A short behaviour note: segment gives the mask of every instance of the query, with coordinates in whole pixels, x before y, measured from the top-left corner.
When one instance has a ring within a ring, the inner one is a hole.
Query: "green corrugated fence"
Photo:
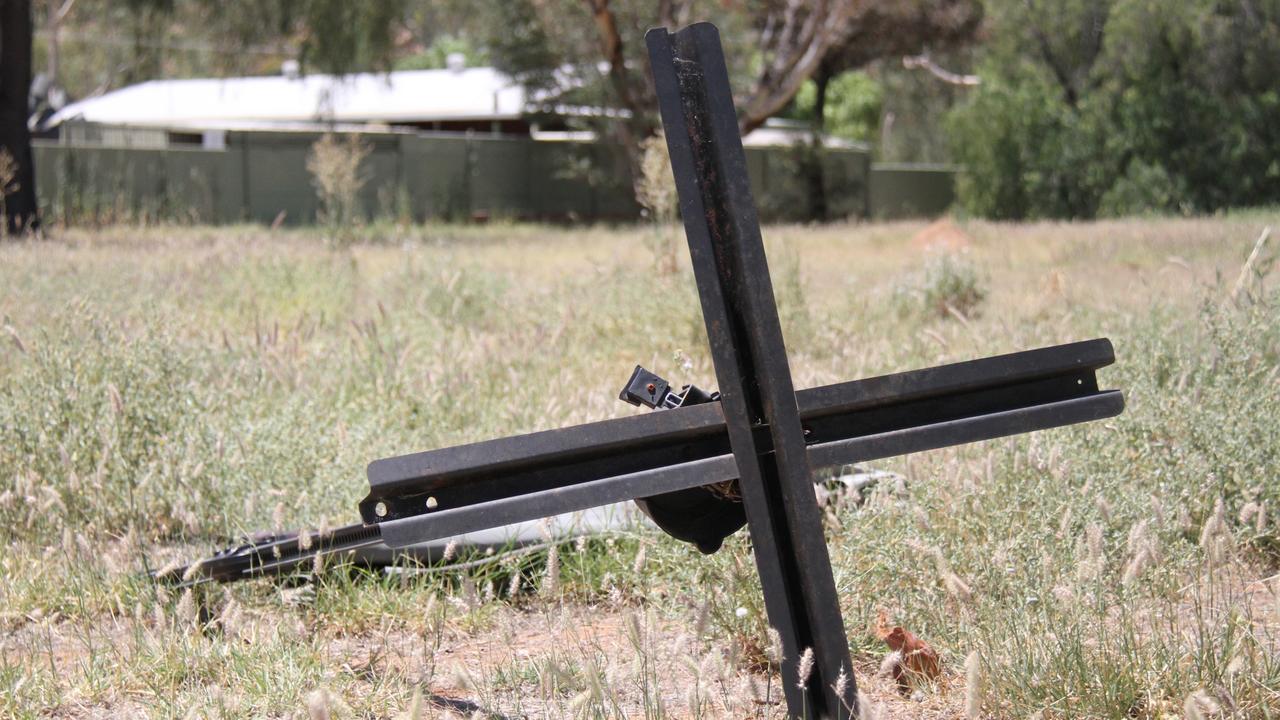
[[[39,141],[35,145],[37,184],[45,215],[68,222],[173,219],[203,223],[258,222],[314,223],[319,203],[305,162],[316,133],[230,132],[224,149],[110,147]],[[421,136],[388,133],[361,135],[372,149],[360,168],[365,180],[359,200],[364,216],[406,220],[498,218],[568,220],[631,220],[640,216],[617,151],[605,144],[478,136]],[[940,214],[952,203],[952,168],[872,165],[865,151],[834,149],[825,152],[824,181],[833,217],[893,217]],[[798,220],[807,206],[807,186],[796,151],[788,148],[747,148],[748,167],[763,220],[772,221]]]

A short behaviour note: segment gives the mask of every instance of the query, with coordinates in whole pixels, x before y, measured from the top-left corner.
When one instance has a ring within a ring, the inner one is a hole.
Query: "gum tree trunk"
[[[816,92],[812,125],[812,145],[807,156],[806,169],[809,200],[809,219],[813,221],[827,221],[828,215],[827,190],[825,186],[824,167],[824,156],[825,108],[828,89],[832,74],[825,63],[820,65],[813,77],[816,88]]]
[[[0,0],[0,149],[8,154],[16,165],[16,172],[7,188],[0,188],[3,198],[3,222],[8,233],[18,233],[37,228],[38,222],[33,159],[30,134],[27,125],[29,108],[28,103],[31,81],[32,45],[32,21],[30,0]]]

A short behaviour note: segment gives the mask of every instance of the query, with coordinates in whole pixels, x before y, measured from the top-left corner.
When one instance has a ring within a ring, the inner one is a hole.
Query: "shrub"
[[[329,228],[331,242],[349,243],[351,226],[359,219],[359,194],[368,177],[360,172],[360,166],[373,148],[353,133],[344,142],[332,133],[325,133],[312,147],[308,156],[306,166],[313,180],[319,202],[318,219]]]
[[[1139,214],[1155,211],[1174,211],[1184,206],[1184,199],[1187,194],[1179,180],[1171,177],[1162,166],[1150,164],[1142,160],[1133,160],[1127,170],[1101,198],[1098,213],[1103,216],[1116,217]]]
[[[1272,120],[1280,110],[1274,79],[1280,71],[1280,3],[1196,0],[1174,4],[1127,0],[1037,6],[1012,0],[998,0],[987,5],[992,35],[979,68],[983,83],[949,118],[949,134],[956,159],[968,169],[958,186],[959,201],[971,213],[993,218],[1084,217],[1106,214],[1177,210],[1208,212],[1225,207],[1274,203],[1280,196],[1280,141]]]
[[[945,252],[931,255],[926,261],[922,270],[904,285],[898,287],[896,293],[899,311],[917,312],[942,318],[952,317],[956,313],[966,316],[973,315],[986,296],[984,283],[977,269],[964,256]]]

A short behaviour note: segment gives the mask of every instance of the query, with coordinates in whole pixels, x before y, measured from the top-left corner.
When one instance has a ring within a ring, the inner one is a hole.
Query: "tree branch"
[[[584,0],[594,19],[599,37],[603,56],[608,64],[608,78],[620,106],[630,112],[630,117],[611,124],[619,142],[624,146],[626,157],[633,182],[638,182],[640,177],[640,142],[645,134],[641,126],[646,116],[639,104],[639,96],[643,94],[626,67],[623,41],[614,12],[610,6],[610,0]]]
[[[772,62],[768,62],[741,106],[740,127],[743,135],[759,127],[791,101],[804,83],[815,71],[832,45],[844,34],[848,22],[854,11],[862,6],[866,0],[819,0],[811,4],[795,0],[788,0],[782,11],[781,27],[775,32],[768,33],[769,42],[763,46],[765,53],[772,53]],[[765,24],[767,28],[778,27],[771,17]]]
[[[53,19],[54,24],[60,24],[67,16],[75,5],[76,0],[65,0],[61,6],[54,12]]]
[[[903,56],[902,61],[903,67],[909,69],[924,69],[939,80],[949,84],[961,86],[976,86],[981,84],[981,79],[978,75],[954,73],[941,67],[934,63],[928,54],[909,56]]]

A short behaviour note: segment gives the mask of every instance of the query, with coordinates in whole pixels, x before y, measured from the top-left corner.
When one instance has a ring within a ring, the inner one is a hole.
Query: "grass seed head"
[[[967,657],[965,663],[965,714],[966,720],[979,720],[981,713],[985,681],[980,654],[976,651],[972,651]]]
[[[938,546],[927,546],[923,549],[933,558],[936,572],[939,576],[944,576],[951,572],[951,568],[942,551]]]
[[[1113,510],[1112,506],[1105,498],[1099,497],[1096,504],[1099,516],[1104,524],[1110,524],[1113,516]]]
[[[421,687],[416,685],[409,705],[404,712],[398,716],[398,720],[421,720],[422,716],[423,697]]]
[[[1202,689],[1198,689],[1187,696],[1183,706],[1185,720],[1206,720],[1220,714],[1220,705]]]
[[[880,714],[880,709],[879,705],[872,702],[870,698],[861,691],[858,691],[856,701],[859,720],[879,720]]]
[[[1086,544],[1089,560],[1099,565],[1105,561],[1105,554],[1103,533],[1103,529],[1098,523],[1091,523],[1086,529]]]
[[[1131,527],[1127,540],[1127,552],[1131,555],[1136,554],[1147,538],[1148,530],[1148,520],[1142,520]]]
[[[629,638],[634,646],[639,650],[643,647],[644,636],[641,619],[638,613],[634,610],[627,613],[626,619]]]
[[[913,519],[917,527],[923,532],[927,532],[931,531],[932,527],[929,517],[925,510],[918,505],[912,506],[912,513]]]
[[[1125,586],[1130,586],[1143,575],[1150,563],[1151,559],[1151,554],[1145,545],[1138,549],[1136,553],[1126,565],[1121,580],[1121,584]]]
[[[1191,532],[1193,527],[1193,520],[1189,509],[1184,505],[1179,506],[1177,510],[1177,525],[1180,531],[1185,534]]]
[[[1059,520],[1057,535],[1058,538],[1066,538],[1070,531],[1073,519],[1073,511],[1072,506],[1067,506]]]
[[[165,576],[177,571],[181,566],[181,559],[175,556],[157,570],[157,576]]]
[[[950,594],[957,600],[961,602],[968,602],[972,597],[972,588],[957,574],[950,571],[943,575],[943,583],[946,590]]]
[[[894,650],[885,655],[880,664],[877,675],[883,678],[893,677],[901,665],[903,660],[902,651]]]
[[[798,677],[797,685],[802,690],[807,690],[809,680],[813,670],[814,662],[814,654],[811,647],[805,649],[801,656],[797,671]]]
[[[475,687],[474,680],[468,670],[461,663],[452,665],[450,673],[450,681],[455,688],[462,690],[469,690]]]
[[[698,677],[702,678],[715,679],[720,680],[724,678],[724,666],[720,655],[716,652],[708,652],[703,658],[698,667]]]
[[[767,700],[759,682],[754,675],[747,675],[745,680],[747,687],[747,693],[754,703],[761,704]]]
[[[767,628],[767,634],[769,642],[768,657],[769,661],[777,666],[782,664],[784,657],[784,650],[780,634],[776,629],[771,626]]]
[[[474,579],[468,575],[462,577],[462,598],[464,605],[468,611],[473,611],[480,606],[480,595]]]
[[[542,588],[544,595],[554,595],[559,592],[560,582],[560,572],[559,551],[557,545],[552,545],[548,552],[543,586]]]
[[[176,607],[175,613],[178,620],[184,624],[195,625],[197,618],[197,609],[193,593],[191,588],[187,588],[182,594]]]
[[[1157,526],[1162,526],[1166,523],[1167,517],[1166,510],[1163,502],[1158,495],[1152,494],[1150,501],[1150,506],[1153,518],[1155,519]]]
[[[518,569],[513,567],[510,571],[510,575],[506,590],[508,599],[513,600],[518,596],[521,586],[521,575]]]
[[[203,558],[195,561],[187,567],[182,576],[183,582],[188,582],[199,575],[204,561]]]
[[[310,720],[331,720],[332,716],[332,703],[330,695],[328,691],[322,688],[311,692],[305,698],[305,704]]]
[[[580,692],[574,696],[569,705],[571,712],[576,716],[580,716],[585,714],[588,707],[593,701],[593,693],[588,689]]]
[[[837,697],[842,698],[844,697],[848,690],[849,682],[849,676],[846,670],[842,667],[835,683],[833,689]]]
[[[1244,669],[1245,663],[1245,657],[1240,652],[1236,652],[1231,658],[1227,665],[1225,672],[1228,677],[1233,677],[1239,674]]]
[[[709,598],[703,601],[700,606],[696,617],[693,629],[693,634],[695,639],[700,641],[705,636],[707,627],[710,617],[710,602]]]
[[[1204,524],[1201,531],[1199,542],[1202,549],[1210,550],[1216,535],[1225,530],[1225,513],[1223,501],[1220,496],[1215,502],[1214,509]]]

